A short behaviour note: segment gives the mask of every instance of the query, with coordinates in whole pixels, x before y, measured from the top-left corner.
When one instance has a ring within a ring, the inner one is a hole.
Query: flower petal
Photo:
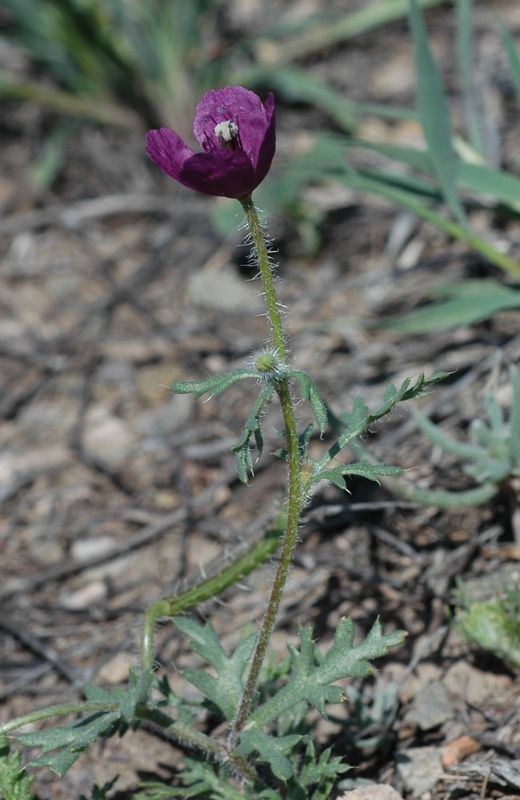
[[[171,129],[164,127],[158,130],[150,130],[146,136],[146,151],[149,156],[160,168],[164,172],[176,180],[180,181],[180,176],[183,166],[187,159],[194,155],[194,151],[184,143],[184,141]]]
[[[195,154],[184,162],[180,175],[177,179],[187,187],[206,194],[231,198],[239,198],[247,196],[253,191],[257,184],[253,167],[250,160],[243,151],[215,150],[210,153]]]
[[[267,127],[264,133],[263,138],[256,152],[256,159],[250,156],[255,170],[255,178],[256,184],[255,188],[261,183],[266,176],[271,166],[275,152],[276,146],[276,126],[274,97],[271,92],[266,99],[265,108]]]
[[[213,131],[217,124],[226,121],[233,120],[238,125],[240,142],[241,147],[252,159],[253,153],[257,153],[268,126],[265,109],[259,97],[251,91],[239,86],[232,86],[217,90],[212,90],[205,95],[197,107],[194,125],[194,133],[203,151],[210,152],[221,147],[218,138]]]

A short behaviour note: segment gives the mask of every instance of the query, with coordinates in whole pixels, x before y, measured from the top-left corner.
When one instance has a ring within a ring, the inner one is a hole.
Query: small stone
[[[61,595],[59,601],[62,608],[75,611],[83,610],[91,607],[105,600],[107,595],[107,588],[104,582],[100,581],[95,581],[73,592]]]
[[[441,749],[436,747],[424,747],[420,748],[409,748],[397,752],[396,759],[398,771],[407,789],[416,797],[420,797],[434,788],[437,782],[445,777],[441,762]]]
[[[79,539],[73,543],[70,550],[70,554],[73,559],[80,562],[86,561],[94,557],[100,557],[111,552],[114,546],[116,541],[113,537],[107,536],[97,536],[83,540]]]
[[[454,709],[449,695],[446,689],[442,683],[435,681],[424,686],[417,694],[414,700],[413,707],[406,715],[404,721],[408,724],[415,725],[425,732],[441,725],[454,717]]]
[[[367,786],[351,790],[338,797],[337,800],[403,800],[402,796],[393,788],[385,784],[375,784],[372,786]]]
[[[204,270],[195,273],[190,280],[188,286],[189,295],[193,303],[204,307],[221,311],[253,313],[258,313],[263,307],[261,299],[251,283],[247,283],[236,274],[234,270],[229,267],[224,267],[215,272]]]
[[[128,653],[122,652],[116,654],[112,659],[103,665],[98,674],[97,679],[99,683],[111,685],[117,685],[128,681],[129,669],[131,666],[135,666],[135,658]]]

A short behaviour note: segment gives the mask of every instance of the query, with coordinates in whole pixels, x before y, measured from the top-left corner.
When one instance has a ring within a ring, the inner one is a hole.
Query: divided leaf
[[[428,387],[444,379],[449,373],[441,372],[426,378],[422,372],[414,384],[410,385],[412,379],[406,379],[398,390],[391,382],[387,387],[385,391],[382,404],[373,411],[369,411],[361,398],[355,398],[352,413],[341,413],[339,419],[332,414],[328,415],[331,426],[339,436],[337,441],[327,452],[317,464],[316,475],[323,474],[324,469],[329,462],[351,442],[361,435],[373,423],[387,414],[399,403],[424,396]],[[330,472],[340,476],[347,473],[341,467],[338,473],[335,469]],[[326,476],[342,488],[341,481],[337,482],[332,476]],[[398,474],[379,471],[378,475]],[[381,465],[384,470],[394,468]],[[377,480],[377,475],[373,478],[368,474],[364,476]]]
[[[257,729],[244,730],[240,735],[239,743],[234,751],[234,755],[246,758],[256,751],[258,761],[269,764],[275,776],[279,779],[285,781],[293,776],[293,766],[284,753],[288,752],[300,742],[302,735],[291,735],[280,737],[270,736]]]
[[[333,684],[340,679],[348,677],[366,677],[374,671],[369,661],[387,654],[389,648],[399,645],[407,634],[401,630],[385,636],[382,635],[380,622],[376,622],[363,642],[354,646],[354,625],[351,619],[342,619],[335,634],[333,646],[323,658],[312,640],[312,630],[308,628],[300,628],[301,650],[288,645],[291,659],[290,681],[274,696],[252,714],[251,721],[256,728],[261,728],[294,706],[303,703],[316,707],[323,714],[327,703],[340,703],[343,692],[342,687]]]
[[[59,726],[53,729],[32,733],[22,733],[15,736],[18,742],[28,747],[36,747],[41,748],[43,755],[31,761],[27,766],[32,767],[46,767],[60,777],[64,775],[85,749],[100,736],[108,735],[118,728],[121,718],[119,711],[107,713],[94,714],[70,727]],[[50,755],[44,755],[52,750],[59,750],[60,752]]]
[[[216,670],[218,678],[202,670],[186,669],[183,673],[187,680],[198,688],[212,703],[218,707],[227,720],[232,720],[236,715],[243,692],[243,676],[251,658],[256,640],[256,635],[248,636],[239,643],[234,653],[228,658],[223,649],[213,627],[209,621],[203,627],[190,620],[183,618],[175,618],[174,623],[178,629],[190,638],[192,650],[200,655]]]

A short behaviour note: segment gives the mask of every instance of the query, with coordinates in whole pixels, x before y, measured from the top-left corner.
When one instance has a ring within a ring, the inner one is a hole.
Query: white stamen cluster
[[[234,121],[230,120],[226,120],[217,124],[214,129],[215,135],[219,138],[225,143],[230,143],[233,139],[237,137],[238,133],[238,125]]]

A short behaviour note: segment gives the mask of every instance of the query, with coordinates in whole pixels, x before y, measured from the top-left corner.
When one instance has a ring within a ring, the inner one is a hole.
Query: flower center
[[[214,132],[219,141],[221,147],[232,150],[238,149],[239,145],[238,138],[238,126],[233,120],[227,120],[217,124],[214,128]]]

